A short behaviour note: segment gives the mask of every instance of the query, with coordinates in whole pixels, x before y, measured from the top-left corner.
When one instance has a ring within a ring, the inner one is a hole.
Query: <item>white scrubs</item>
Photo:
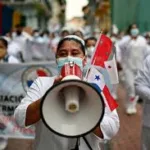
[[[121,51],[122,65],[125,77],[125,85],[127,93],[127,109],[136,109],[137,99],[138,101],[138,95],[136,95],[135,90],[134,83],[135,77],[137,73],[137,70],[141,68],[142,66],[143,61],[145,57],[147,49],[147,45],[146,41],[143,36],[138,36],[137,39],[132,39],[131,37],[127,36],[126,37],[121,40],[123,41],[118,42],[118,46],[120,47]]]
[[[150,55],[148,56],[147,56],[144,62],[143,66],[144,67],[139,70],[135,79],[135,86],[136,92],[144,101],[143,114],[142,131],[142,150],[150,150]]]
[[[76,139],[66,138],[57,135],[48,130],[41,120],[35,124],[36,129],[36,133],[34,145],[34,150],[69,150],[74,148],[76,143]],[[28,91],[27,94],[20,104],[16,109],[14,115],[17,122],[21,127],[25,127],[26,110],[29,105],[30,104],[39,99],[43,96],[48,89],[52,86],[54,81],[54,77],[40,77],[36,79],[36,80]],[[116,135],[119,129],[120,124],[119,122],[119,118],[116,110],[115,109],[112,113],[106,107],[104,117],[100,125],[102,131],[104,136],[104,139],[109,140],[115,135]],[[93,133],[89,133],[91,134],[86,135],[86,137],[90,145],[92,146],[93,150],[100,150],[99,143],[103,141]],[[79,150],[87,150],[89,149],[81,137],[80,140]]]

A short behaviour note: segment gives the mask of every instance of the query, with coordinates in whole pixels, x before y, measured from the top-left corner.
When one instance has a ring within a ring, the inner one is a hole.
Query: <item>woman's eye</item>
[[[73,56],[81,54],[77,51],[75,51],[73,52],[72,53]]]
[[[63,53],[65,52],[57,54],[62,57],[67,56],[67,53]]]
[[[79,54],[77,53],[73,53],[73,56],[77,56]]]

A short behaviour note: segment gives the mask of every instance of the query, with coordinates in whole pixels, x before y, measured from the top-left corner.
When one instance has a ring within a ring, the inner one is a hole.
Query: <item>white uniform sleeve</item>
[[[121,52],[120,48],[117,43],[115,44],[116,50],[116,57],[118,62],[120,63],[122,59],[121,56],[122,58],[121,53]]]
[[[135,85],[136,93],[142,98],[146,100],[150,100],[150,56],[148,56],[144,62],[144,64],[143,69],[139,70],[135,79]]]
[[[31,86],[28,91],[26,96],[23,98],[21,102],[16,109],[14,113],[14,115],[15,119],[19,126],[24,127],[25,127],[26,111],[28,106],[35,101],[41,98],[46,92],[53,84],[54,80],[55,77],[40,77],[35,80],[35,81]]]
[[[149,54],[150,56],[150,45],[147,44],[146,48],[144,52],[144,58],[146,58]]]
[[[20,63],[19,59],[18,59],[15,57],[10,55],[8,59],[8,63]]]
[[[106,106],[105,109],[105,114],[103,119],[100,125],[100,127],[104,137],[103,139],[108,140],[112,139],[112,137],[114,137],[117,133],[120,127],[120,124],[119,117],[116,110],[115,110],[111,112]]]

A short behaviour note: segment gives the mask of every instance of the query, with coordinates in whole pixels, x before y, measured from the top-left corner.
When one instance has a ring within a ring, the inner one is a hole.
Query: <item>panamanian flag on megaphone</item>
[[[119,83],[118,73],[117,68],[116,61],[115,48],[110,38],[103,34],[101,34],[98,40],[93,54],[91,58],[90,65],[93,66],[98,67],[96,68],[100,67],[101,69],[101,67],[106,69],[109,75],[110,80],[111,84],[115,84]]]
[[[103,76],[96,68],[92,67],[92,69],[91,67],[86,77],[87,82],[96,84],[99,88],[100,89],[98,89],[102,96],[104,100],[105,104],[110,110],[111,111],[112,111],[118,107],[118,105],[116,101],[112,96],[110,92],[108,87],[106,86],[105,81]],[[96,89],[98,88],[96,87],[95,87]]]

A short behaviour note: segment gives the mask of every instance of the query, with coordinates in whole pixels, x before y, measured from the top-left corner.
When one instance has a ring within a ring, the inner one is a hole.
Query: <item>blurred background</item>
[[[110,31],[112,25],[116,25],[119,31],[125,31],[130,24],[135,23],[139,26],[141,32],[147,32],[150,28],[148,8],[150,2],[147,0],[144,1],[140,0],[99,0],[81,0],[83,1],[75,0],[77,1],[71,0],[13,0],[1,0],[0,7],[0,33],[3,35],[11,31],[17,24],[21,24],[23,26],[29,26],[34,29],[47,30],[52,31],[52,29],[57,30],[64,26],[71,27],[82,27],[86,25],[91,27],[93,30],[92,32],[103,29],[106,33]]]
[[[149,14],[150,0],[0,0],[0,32],[1,38],[4,38],[8,42],[7,49],[8,56],[13,56],[13,63],[30,63],[31,67],[36,62],[54,61],[57,44],[62,37],[71,34],[76,34],[85,40],[92,36],[98,39],[101,32],[102,32],[111,38],[115,45],[120,48],[117,52],[117,60],[120,83],[114,89],[113,95],[119,104],[118,112],[120,119],[121,125],[119,133],[110,141],[104,141],[102,144],[102,150],[141,150],[141,135],[143,107],[143,100],[141,97],[137,103],[137,111],[132,115],[126,112],[125,107],[127,91],[124,84],[126,78],[123,74],[122,63],[126,63],[122,61],[124,54],[121,53],[121,46],[119,47],[120,41],[127,35],[129,35],[129,27],[135,23],[139,31],[138,35],[142,36],[145,40],[146,46],[150,52],[150,16]],[[10,137],[8,140],[6,150],[31,150],[32,139]],[[5,70],[9,70],[9,67],[1,67]]]

